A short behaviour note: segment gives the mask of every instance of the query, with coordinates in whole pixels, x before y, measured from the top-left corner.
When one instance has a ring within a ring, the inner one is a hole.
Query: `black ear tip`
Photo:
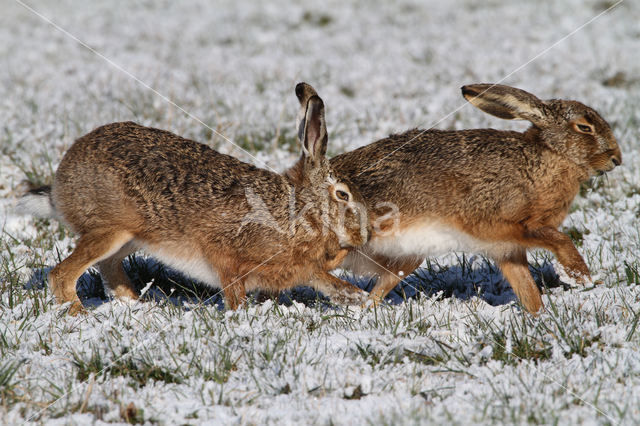
[[[295,88],[295,93],[298,99],[301,100],[304,93],[305,86],[307,86],[307,84],[303,82],[301,82],[297,84]]]
[[[477,94],[474,90],[473,91],[469,85],[465,85],[460,88],[463,96],[473,96]]]

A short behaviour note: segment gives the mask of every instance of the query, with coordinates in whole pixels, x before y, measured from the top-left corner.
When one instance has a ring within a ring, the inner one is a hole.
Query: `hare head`
[[[292,168],[287,171],[287,175],[294,183],[296,187],[303,187],[314,193],[316,199],[321,200],[321,218],[324,229],[329,229],[335,233],[338,238],[340,246],[344,248],[358,246],[364,244],[369,238],[369,223],[365,201],[355,187],[343,176],[333,169],[326,157],[328,135],[326,128],[323,102],[311,85],[304,83],[299,83],[296,87],[295,91],[301,107],[297,119],[298,138],[302,148],[302,157]]]
[[[485,112],[504,119],[529,120],[533,125],[528,132],[557,152],[565,156],[584,170],[587,177],[606,172],[621,164],[621,153],[610,126],[596,111],[580,102],[556,99],[544,101],[523,90],[503,85],[481,84],[462,86],[463,96],[473,105]]]

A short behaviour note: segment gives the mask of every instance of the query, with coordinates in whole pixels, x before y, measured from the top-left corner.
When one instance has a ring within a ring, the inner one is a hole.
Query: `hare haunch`
[[[609,171],[621,163],[621,153],[609,125],[596,111],[576,101],[558,100],[543,101],[525,91],[503,85],[475,84],[462,87],[462,94],[470,103],[483,111],[501,118],[527,120],[533,124],[524,132],[478,129],[457,131],[413,130],[395,135],[333,158],[330,164],[357,186],[370,207],[369,216],[373,226],[371,239],[362,249],[350,252],[343,265],[357,273],[378,275],[379,279],[371,294],[374,303],[379,301],[400,282],[402,271],[408,274],[419,266],[425,257],[452,251],[467,251],[481,253],[495,260],[521,302],[528,311],[537,312],[542,306],[540,293],[528,269],[526,248],[544,248],[553,252],[570,277],[582,284],[591,281],[588,268],[570,238],[558,230],[582,182],[597,174]]]
[[[302,146],[302,156],[296,164],[282,175],[258,168],[166,131],[146,127],[130,122],[107,124],[76,140],[60,163],[52,186],[31,191],[23,200],[24,206],[43,204],[48,215],[58,217],[79,235],[75,250],[49,273],[49,283],[58,302],[72,302],[71,313],[82,308],[76,292],[76,280],[86,269],[95,264],[115,296],[136,299],[137,295],[122,266],[122,259],[140,248],[162,262],[210,285],[222,287],[228,307],[235,309],[244,301],[247,290],[258,289],[277,291],[308,282],[337,301],[345,303],[363,303],[368,293],[329,274],[321,281],[315,281],[314,276],[337,267],[347,254],[346,248],[362,245],[368,238],[368,221],[362,197],[335,172],[325,157],[327,138],[323,101],[303,83],[295,88],[301,104],[298,135]]]

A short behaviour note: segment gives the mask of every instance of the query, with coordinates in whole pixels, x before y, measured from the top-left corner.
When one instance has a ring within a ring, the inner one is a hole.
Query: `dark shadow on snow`
[[[447,265],[428,264],[406,278],[387,295],[386,302],[397,305],[408,299],[425,296],[429,297],[436,296],[440,299],[452,297],[465,300],[475,296],[494,306],[507,304],[516,300],[515,294],[496,266],[488,261],[476,262],[466,262],[464,256],[460,264]],[[224,309],[224,301],[222,291],[193,280],[151,258],[137,255],[125,259],[124,266],[127,273],[139,293],[149,282],[153,281],[142,299],[160,302],[168,302],[181,307],[186,303],[200,303],[208,305],[215,305],[220,309]],[[295,301],[310,306],[318,304],[331,306],[330,300],[310,287],[297,287],[274,295],[259,291],[249,295],[252,300],[257,302],[276,297],[279,304],[290,305]],[[97,307],[110,300],[105,291],[100,275],[92,269],[81,276],[77,284],[78,295],[86,307]],[[530,269],[540,289],[560,287],[568,288],[567,284],[562,283],[549,261],[539,266],[530,265]],[[31,289],[44,288],[46,276],[52,267],[36,269],[24,287]],[[375,278],[355,277],[349,274],[341,277],[370,293],[375,284]]]
[[[470,267],[463,257],[462,262],[452,265],[434,265],[427,261],[427,266],[420,268],[406,278],[387,295],[385,301],[392,304],[399,304],[408,299],[424,296],[431,297],[436,296],[440,299],[453,297],[463,300],[478,297],[493,306],[504,305],[517,300],[516,296],[511,287],[498,268],[492,263],[485,259],[481,262],[476,262]],[[543,292],[545,288],[553,288],[562,287],[566,290],[570,287],[562,282],[548,261],[539,266],[530,265],[529,268],[539,289]],[[375,279],[361,278],[355,281],[351,278],[346,277],[349,281],[370,292],[375,284]]]

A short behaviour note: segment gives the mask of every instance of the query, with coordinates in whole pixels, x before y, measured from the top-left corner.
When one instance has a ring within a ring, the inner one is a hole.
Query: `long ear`
[[[523,90],[507,86],[495,84],[474,84],[461,87],[463,97],[473,105],[485,112],[504,119],[528,120],[536,125],[543,124],[546,115],[544,102],[539,99],[535,96]]]
[[[296,95],[300,101],[301,107],[298,119],[298,138],[303,148],[303,154],[315,161],[323,158],[326,152],[328,139],[324,113],[324,104],[322,100],[311,86],[305,83],[299,83],[296,87]]]

